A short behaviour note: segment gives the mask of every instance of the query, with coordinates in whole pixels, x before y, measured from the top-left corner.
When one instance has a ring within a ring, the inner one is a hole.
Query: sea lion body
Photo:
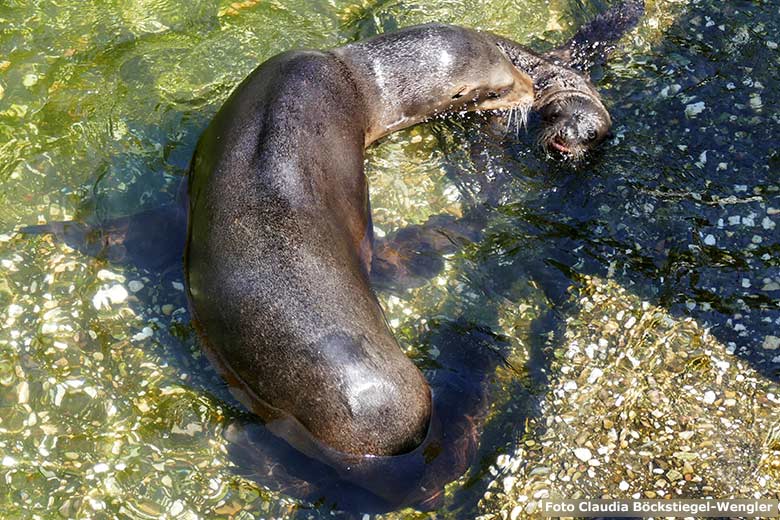
[[[368,281],[372,238],[367,186],[363,171],[363,148],[388,133],[451,110],[529,107],[533,99],[531,79],[512,65],[490,36],[458,27],[427,24],[342,47],[330,52],[306,51],[286,52],[265,62],[239,86],[218,113],[200,140],[190,171],[189,231],[185,259],[187,283],[195,320],[209,349],[242,388],[243,401],[267,420],[285,417],[285,429],[289,434],[291,418],[327,448],[347,454],[393,455],[414,449],[426,435],[431,411],[431,394],[422,374],[398,347]]]

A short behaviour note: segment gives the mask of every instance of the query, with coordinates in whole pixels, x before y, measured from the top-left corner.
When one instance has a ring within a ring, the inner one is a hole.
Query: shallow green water
[[[438,322],[464,318],[510,337],[512,369],[502,368],[475,470],[451,486],[439,516],[452,519],[507,514],[541,489],[626,496],[658,490],[646,457],[628,445],[598,472],[550,456],[587,445],[597,454],[594,426],[606,412],[592,403],[611,391],[606,377],[578,381],[586,406],[561,403],[571,372],[594,373],[572,345],[590,340],[607,354],[635,348],[649,359],[666,347],[693,360],[702,395],[751,395],[754,421],[744,424],[727,415],[734,428],[683,427],[716,441],[747,438],[741,452],[756,464],[741,471],[734,455],[692,467],[694,479],[708,470],[707,489],[668,482],[685,497],[714,493],[774,496],[780,487],[770,451],[777,448],[771,429],[780,364],[780,160],[777,156],[780,12],[771,2],[651,2],[644,23],[596,76],[613,116],[615,137],[590,164],[576,170],[549,161],[533,146],[533,135],[487,132],[484,118],[430,123],[392,137],[368,154],[374,219],[381,235],[441,212],[460,215],[482,207],[491,220],[486,237],[449,258],[445,272],[418,290],[381,294],[390,321],[406,349],[425,366],[443,347],[419,339]],[[4,2],[0,7],[0,471],[0,510],[5,518],[244,518],[330,516],[328,507],[314,507],[235,475],[222,431],[244,415],[200,352],[189,322],[180,273],[151,273],[91,258],[46,238],[14,236],[16,226],[75,218],[108,219],[171,201],[186,170],[197,136],[235,84],[259,63],[280,51],[298,47],[326,48],[394,28],[433,20],[492,30],[540,49],[562,41],[607,3],[567,1],[299,2],[288,1],[200,2],[145,1]],[[641,437],[659,429],[641,415],[671,395],[669,387],[649,385],[662,399],[611,405]],[[603,316],[577,303],[593,290],[586,276],[600,277],[633,308],[604,307]],[[624,386],[661,376],[657,364],[641,363],[627,376],[625,359],[614,367]],[[604,323],[625,323],[625,312],[635,312],[648,334],[624,338]],[[743,373],[708,373],[699,362]],[[639,299],[656,306],[646,322]],[[700,326],[694,332],[681,325],[687,317]],[[635,474],[613,477],[633,463]],[[609,375],[610,357],[598,368]],[[563,474],[538,487],[538,479]]]

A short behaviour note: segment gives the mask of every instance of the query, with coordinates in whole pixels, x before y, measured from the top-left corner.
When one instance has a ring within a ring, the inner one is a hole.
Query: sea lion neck
[[[438,24],[431,24],[410,28],[344,46],[330,52],[348,69],[362,98],[366,116],[365,137],[366,146],[386,135],[446,112],[501,109],[521,107],[527,110],[532,102],[533,90],[531,79],[514,66],[489,35],[458,27]]]

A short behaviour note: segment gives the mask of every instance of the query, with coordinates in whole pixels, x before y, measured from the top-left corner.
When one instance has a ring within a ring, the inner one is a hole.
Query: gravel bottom
[[[495,476],[482,500],[483,519],[534,517],[543,498],[757,498],[776,499],[780,497],[780,413],[778,385],[759,375],[692,319],[674,319],[666,310],[646,303],[613,282],[588,277],[578,303],[578,313],[566,320],[565,346],[558,351],[552,365],[553,380],[542,405],[542,413],[512,455],[501,455],[491,469]]]

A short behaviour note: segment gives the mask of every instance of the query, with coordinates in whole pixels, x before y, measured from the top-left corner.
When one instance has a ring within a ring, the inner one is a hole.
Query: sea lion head
[[[574,161],[580,160],[606,138],[611,128],[611,118],[596,92],[590,89],[554,89],[539,98],[537,103],[542,120],[542,129],[539,142],[546,150],[554,152]]]
[[[559,154],[570,160],[577,161],[581,159],[606,138],[612,125],[612,121],[598,93],[591,83],[581,74],[571,69],[558,67],[555,75],[548,78],[548,82],[541,88],[534,104],[542,118],[542,130],[538,142],[548,151]]]

